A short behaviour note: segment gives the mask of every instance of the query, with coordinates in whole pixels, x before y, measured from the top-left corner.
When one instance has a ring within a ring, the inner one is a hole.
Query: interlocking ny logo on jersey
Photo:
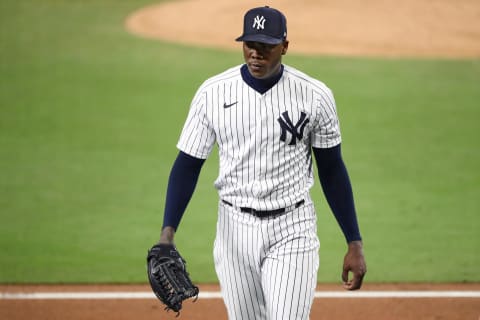
[[[264,25],[266,20],[263,16],[259,17],[258,14],[254,19],[253,25],[252,28],[256,28],[257,30],[262,29],[262,30],[264,29]]]
[[[303,136],[304,129],[309,120],[304,112],[301,112],[300,118],[296,124],[294,125],[289,117],[288,113],[287,111],[282,113],[281,117],[277,119],[280,124],[281,129],[281,133],[280,140],[286,143],[287,130],[292,135],[289,145],[296,145],[297,139],[302,140]]]

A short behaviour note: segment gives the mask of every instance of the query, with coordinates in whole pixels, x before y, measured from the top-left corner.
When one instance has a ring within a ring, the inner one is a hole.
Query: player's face
[[[280,69],[282,55],[286,54],[288,47],[288,41],[284,41],[283,43],[277,45],[273,45],[257,42],[243,42],[243,48],[244,58],[250,73],[253,77],[260,79],[266,79],[276,74]]]

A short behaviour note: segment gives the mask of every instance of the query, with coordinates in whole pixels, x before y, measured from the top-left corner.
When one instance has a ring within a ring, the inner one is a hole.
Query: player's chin
[[[251,75],[256,78],[260,78],[260,79],[265,77],[267,72],[266,73],[266,69],[263,65],[254,63],[250,63],[248,64],[248,68],[249,70]]]

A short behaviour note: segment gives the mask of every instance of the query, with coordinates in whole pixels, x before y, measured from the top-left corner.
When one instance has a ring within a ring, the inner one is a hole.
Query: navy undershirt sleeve
[[[172,227],[176,230],[195,189],[202,166],[205,161],[206,160],[193,157],[185,153],[180,151],[174,163],[170,173],[167,190],[163,224],[163,228],[168,226]]]
[[[361,239],[354,203],[353,194],[349,176],[341,155],[341,147],[338,145],[331,148],[313,148],[313,152],[316,160],[320,182],[327,201],[346,239],[349,242]]]

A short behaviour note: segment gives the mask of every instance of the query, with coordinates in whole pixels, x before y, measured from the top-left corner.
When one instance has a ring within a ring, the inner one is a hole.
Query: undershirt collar
[[[252,76],[248,70],[246,63],[241,68],[241,74],[244,81],[252,88],[258,92],[263,94],[270,89],[279,81],[283,74],[284,67],[282,64],[280,67],[280,72],[272,77],[265,79],[258,79]]]

